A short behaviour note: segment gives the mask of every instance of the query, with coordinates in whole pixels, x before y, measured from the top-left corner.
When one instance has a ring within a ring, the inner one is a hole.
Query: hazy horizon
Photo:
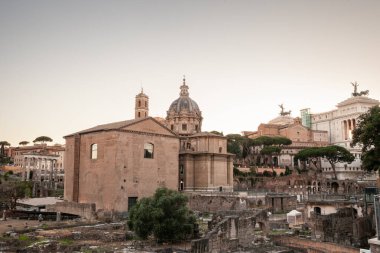
[[[299,116],[299,109],[308,108],[314,113],[333,110],[338,103],[351,96],[353,89],[350,82],[358,81],[360,90],[369,90],[369,97],[380,100],[380,34],[378,30],[380,22],[380,1],[350,1],[346,0],[328,1],[173,1],[101,1],[97,0],[69,1],[40,0],[32,1],[21,0],[17,1],[0,1],[0,85],[2,97],[0,101],[0,140],[6,140],[14,146],[25,140],[31,142],[37,137],[43,135],[51,137],[55,143],[64,144],[63,136],[101,124],[134,118],[134,99],[141,89],[150,97],[150,116],[166,117],[166,112],[173,101],[179,97],[179,87],[185,74],[191,98],[197,102],[203,114],[203,131],[221,130],[225,134],[256,130],[260,123],[265,123],[279,115],[279,104],[283,103],[286,110],[292,110],[292,116]]]

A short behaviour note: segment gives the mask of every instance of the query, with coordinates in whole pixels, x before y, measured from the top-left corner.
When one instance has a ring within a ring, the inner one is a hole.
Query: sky
[[[178,98],[183,75],[185,75],[191,98],[197,102],[203,114],[203,131],[221,130],[225,134],[256,130],[260,123],[265,123],[279,115],[280,109],[278,105],[283,103],[286,110],[292,110],[292,117],[300,116],[299,109],[310,108],[314,114],[334,109],[336,104],[351,96],[353,89],[350,82],[358,81],[360,90],[370,90],[370,98],[380,99],[380,1],[319,0],[246,1],[234,0],[189,0],[157,1],[69,0],[62,1],[48,0],[0,0],[0,139],[17,146],[20,141],[33,141],[37,136],[45,135],[51,137],[55,143],[64,144],[63,136],[97,125],[134,118],[134,99],[141,89],[150,97],[150,115],[164,117],[172,101]]]

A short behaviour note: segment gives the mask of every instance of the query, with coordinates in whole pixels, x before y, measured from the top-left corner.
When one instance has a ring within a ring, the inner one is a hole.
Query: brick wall
[[[254,238],[254,231],[256,223],[260,223],[263,224],[267,222],[267,215],[266,211],[255,212],[257,211],[251,211],[250,216],[248,211],[238,212],[235,215],[225,216],[221,221],[214,225],[212,229],[204,238],[192,241],[191,249],[191,253],[223,252],[236,250],[239,246],[244,247],[252,246],[251,243]],[[233,210],[225,213],[228,214],[232,214]],[[264,224],[263,230],[266,229]]]
[[[309,253],[358,253],[360,249],[346,246],[344,246],[332,243],[318,242],[299,238],[295,237],[281,236],[277,236],[279,237],[273,237],[273,241],[280,245],[285,246],[301,249],[307,249]]]
[[[242,210],[246,209],[247,204],[245,199],[234,196],[228,196],[206,195],[188,195],[189,199],[189,205],[190,209],[202,212],[214,212],[232,210]]]

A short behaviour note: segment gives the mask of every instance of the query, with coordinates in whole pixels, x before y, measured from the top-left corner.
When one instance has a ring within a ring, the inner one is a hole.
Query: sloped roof
[[[31,206],[43,206],[56,204],[57,202],[61,202],[65,201],[63,199],[59,199],[55,197],[45,197],[43,198],[31,198],[21,199],[17,201],[17,203],[26,205]]]
[[[100,125],[87,129],[71,134],[64,136],[64,138],[78,134],[82,134],[95,132],[113,130],[117,130],[134,124],[149,119],[153,120],[155,122],[165,128],[169,131],[175,135],[177,135],[161,123],[155,119],[151,117],[147,117],[145,118],[135,119],[122,121],[105,124]]]
[[[221,135],[216,134],[209,132],[198,132],[200,133],[196,133],[192,135],[189,136],[192,137],[202,137],[207,136],[212,137],[227,138]]]
[[[302,215],[302,213],[296,210],[294,210],[290,211],[288,214],[287,212],[287,216],[295,216]]]

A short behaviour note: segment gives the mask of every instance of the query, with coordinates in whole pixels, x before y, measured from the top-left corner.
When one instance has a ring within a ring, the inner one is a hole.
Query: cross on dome
[[[183,77],[183,83],[181,87],[179,88],[181,89],[180,96],[189,96],[188,88],[189,90],[189,88],[186,84],[185,74]]]

